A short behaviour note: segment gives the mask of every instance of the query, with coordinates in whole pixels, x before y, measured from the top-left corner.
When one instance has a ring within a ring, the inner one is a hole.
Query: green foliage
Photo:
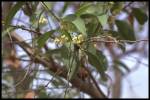
[[[75,51],[74,55],[73,53],[73,58],[71,57],[73,59],[70,59],[71,63],[69,66],[70,70],[69,76],[69,80],[72,80],[76,75],[80,67],[80,62],[78,56],[78,51]]]
[[[37,90],[38,90],[38,97],[41,98],[49,98],[49,97],[46,91],[46,87],[42,86],[39,86]]]
[[[102,79],[105,80],[107,79],[105,75],[105,72],[107,68],[107,65],[105,57],[100,51],[100,54],[97,50],[95,55],[93,52],[90,52],[86,51],[86,53],[88,56],[88,60],[91,65],[96,68],[101,75]]]
[[[101,33],[102,27],[102,26],[97,17],[98,16],[96,16],[92,14],[83,14],[80,16],[84,21],[86,29],[86,32],[89,38],[90,37],[95,36],[99,34],[100,31]]]
[[[46,42],[51,36],[55,31],[56,30],[53,30],[49,31],[40,36],[38,40],[37,39],[38,47],[41,48],[42,48]]]
[[[145,14],[140,8],[132,8],[132,13],[139,23],[139,24],[143,25],[148,19],[147,14],[146,16],[146,12]]]
[[[69,55],[69,51],[68,47],[67,47],[64,45],[59,48],[53,49],[51,50],[50,48],[48,51],[47,50],[45,55],[48,56],[52,56],[58,59],[67,59],[68,60]],[[67,61],[67,63],[68,63],[68,62]]]
[[[108,63],[106,58],[102,51],[96,51],[96,54],[101,64],[103,72],[104,71],[106,71],[108,66]]]
[[[102,26],[106,25],[107,23],[108,16],[105,14],[104,15],[98,16],[97,16]]]
[[[107,71],[108,63],[106,57],[103,53],[104,52],[96,50],[92,43],[89,43],[88,46],[86,53],[88,56],[88,60],[91,65],[97,69],[101,76],[104,81],[108,80],[107,79],[106,75],[105,74],[106,69]]]
[[[61,21],[61,29],[66,31],[70,33],[75,32],[77,32],[78,31],[75,25],[70,21]]]
[[[114,3],[113,7],[110,9],[112,10],[110,10],[113,15],[116,15],[120,13],[123,7],[123,2],[117,2],[115,3]]]
[[[74,14],[70,14],[66,16],[62,19],[65,21],[73,21],[78,17]]]
[[[78,16],[79,16],[87,10],[91,5],[91,3],[86,3],[84,4],[77,10],[75,14]]]
[[[79,17],[77,17],[77,19],[73,21],[74,25],[76,26],[80,33],[81,32],[84,36],[88,36],[86,34],[86,29],[84,21]]]
[[[120,35],[122,39],[134,41],[136,40],[134,30],[133,29],[127,22],[119,20],[117,20],[115,21],[119,32],[119,36]]]
[[[66,58],[64,59],[68,59],[69,55],[69,50],[64,44],[61,48],[61,57]]]
[[[86,30],[84,21],[79,17],[78,17],[74,14],[70,14],[66,16],[63,18],[63,21],[66,21],[66,24],[68,23],[68,25],[63,25],[62,26],[67,28],[64,29],[71,30],[73,31],[71,32],[79,32],[84,34],[85,37],[86,35]],[[63,23],[62,22],[62,24],[63,24]],[[71,27],[72,27],[72,28],[71,29]]]
[[[82,4],[78,10],[77,10],[75,14],[78,16],[79,16],[83,14],[87,14],[85,13],[92,14],[98,16],[100,16],[107,13],[108,9],[112,8],[111,7],[111,4],[107,3],[109,2],[103,3],[94,3],[96,4],[89,2]]]

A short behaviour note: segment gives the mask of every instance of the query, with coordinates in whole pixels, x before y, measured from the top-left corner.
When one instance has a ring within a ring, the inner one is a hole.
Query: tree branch
[[[43,58],[42,60],[42,58],[38,56],[34,56],[34,49],[30,47],[27,43],[23,42],[24,40],[19,35],[14,32],[12,32],[11,35],[13,39],[13,40],[18,41],[17,44],[32,58],[30,59],[34,59],[33,60],[36,64],[37,62],[41,64],[45,67],[48,67],[49,69],[50,70],[54,72],[54,73],[58,71],[59,70],[63,71],[60,74],[59,72],[59,76],[66,78],[67,78],[67,71],[63,68],[65,67],[62,67],[56,63],[55,64],[52,58],[50,61],[50,62]],[[105,98],[103,94],[100,93],[96,87],[92,84],[88,83],[84,81],[78,77],[76,77],[72,80],[71,81],[72,85],[75,87],[88,94],[92,97],[97,98]]]

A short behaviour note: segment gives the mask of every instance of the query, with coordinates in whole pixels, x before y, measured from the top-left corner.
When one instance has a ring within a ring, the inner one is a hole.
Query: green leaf
[[[101,62],[101,67],[103,71],[106,71],[108,66],[108,63],[106,58],[102,51],[96,51],[97,59],[98,57],[100,64]]]
[[[139,23],[139,24],[143,25],[148,19],[148,16],[145,14],[147,13],[145,13],[139,8],[132,8],[132,12],[134,16]]]
[[[37,90],[38,90],[38,94],[39,98],[49,98],[48,93],[47,95],[46,88],[43,86],[39,86]]]
[[[79,16],[87,10],[91,5],[91,3],[87,3],[85,4],[84,4],[77,10],[75,14],[78,16]]]
[[[127,22],[119,20],[116,20],[115,22],[116,24],[121,37],[122,37],[122,39],[134,41],[136,40],[134,30],[133,29]]]
[[[75,32],[79,31],[78,30],[76,26],[70,21],[61,21],[62,30],[64,30],[70,33]]]
[[[109,9],[104,7],[105,4],[103,3],[104,4],[100,3],[102,4],[98,3],[97,3],[95,4],[91,4],[91,6],[87,8],[88,9],[84,12],[86,13],[93,14],[97,16],[101,15],[105,13],[104,8],[105,10]],[[107,7],[108,7],[108,6],[107,5]]]
[[[41,35],[37,41],[39,49],[40,48],[42,48],[47,40],[48,40],[49,37],[50,39],[51,33],[52,35],[55,31],[56,30],[52,30],[50,31],[49,31]]]
[[[69,49],[64,45],[59,48],[46,51],[46,54],[44,55],[50,56],[51,55],[58,56],[62,59],[63,58],[64,59],[68,59],[69,55]]]
[[[77,9],[76,15],[79,16],[86,13],[97,15],[100,15],[104,13],[104,9],[108,9],[109,8],[104,8],[103,4],[97,3],[96,4],[92,3],[86,3],[82,5],[79,9],[78,11]],[[108,6],[107,5],[107,7],[108,7]]]
[[[123,2],[116,2],[110,10],[113,15],[116,15],[120,13],[123,7]]]
[[[73,21],[78,17],[74,14],[70,14],[66,16],[62,19],[65,21]]]
[[[79,57],[79,55],[78,51],[74,51],[73,53],[70,51],[68,50],[71,50],[71,46],[73,45],[70,44],[69,48],[67,44],[66,44],[62,46],[61,49],[61,57],[63,58],[63,62],[66,68],[69,72],[69,80],[72,80],[76,75],[80,66],[80,61],[78,55]]]
[[[100,73],[103,72],[103,69],[100,68],[100,64],[101,65],[97,57],[91,53],[90,52],[86,52],[87,56],[88,54],[88,59],[89,63],[95,67],[96,67],[96,70],[97,68]]]
[[[130,69],[127,67],[128,66],[119,60],[115,60],[114,63],[122,67],[128,72],[130,72]]]
[[[61,54],[62,58],[68,59],[69,54],[69,50],[64,44],[61,48]]]
[[[74,55],[75,59],[74,59],[72,64],[71,67],[71,71],[69,75],[69,80],[72,80],[76,75],[78,71],[80,66],[80,62],[77,54],[79,52],[75,51]]]
[[[86,53],[88,56],[88,60],[91,65],[96,68],[101,75],[103,80],[107,80],[107,78],[105,74],[106,68],[104,68],[104,64],[103,66],[101,61],[100,63],[101,58],[102,57],[98,56],[97,55],[90,52],[86,51]]]
[[[88,13],[84,14],[83,14],[80,16],[84,21],[86,29],[86,34],[87,32],[88,37],[94,36],[100,33],[102,29],[102,26],[97,17],[98,16],[96,16],[92,14],[86,14]]]
[[[87,44],[87,48],[88,52],[92,52],[92,54],[96,54],[96,50],[93,44],[94,43],[89,43],[87,42],[86,46]]]
[[[103,26],[107,24],[108,15],[100,15],[102,16],[98,16],[98,18],[100,22],[102,25]]]
[[[7,17],[6,15],[5,24],[5,28],[7,28],[10,23],[11,25],[11,22],[13,18],[18,11],[23,5],[25,2],[19,2],[17,3],[12,7],[8,13]]]
[[[73,21],[73,23],[81,33],[84,33],[82,34],[86,36],[86,29],[84,21],[79,17],[77,17],[77,19]]]

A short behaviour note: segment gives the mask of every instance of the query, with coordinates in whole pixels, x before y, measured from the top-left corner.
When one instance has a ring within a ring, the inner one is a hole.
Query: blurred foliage
[[[98,72],[101,77],[102,81],[107,81],[107,77],[105,73],[109,66],[108,62],[107,57],[104,53],[104,51],[99,48],[102,48],[102,45],[98,48],[95,45],[95,41],[104,45],[107,48],[108,45],[112,45],[112,43],[107,43],[102,42],[98,42],[99,40],[106,41],[110,39],[114,42],[121,40],[126,40],[135,41],[136,39],[135,28],[128,23],[127,20],[133,24],[135,20],[132,20],[135,18],[140,25],[144,25],[148,20],[147,12],[143,11],[143,9],[135,7],[128,5],[130,3],[122,2],[63,2],[42,2],[46,5],[47,10],[43,6],[41,2],[16,2],[11,9],[4,21],[5,29],[2,33],[3,38],[8,35],[10,31],[14,30],[14,26],[12,30],[11,24],[17,12],[22,11],[29,18],[29,22],[31,26],[25,26],[21,29],[29,27],[32,30],[43,33],[41,34],[37,34],[33,32],[34,34],[32,38],[34,42],[35,47],[33,48],[39,50],[43,57],[47,58],[51,57],[57,62],[63,65],[68,71],[67,76],[68,74],[68,80],[72,80],[75,76],[76,78],[80,67],[83,67],[81,63],[81,59],[88,60],[88,64],[90,64],[92,68]],[[9,73],[2,72],[2,91],[3,93],[5,90],[5,94],[1,94],[3,98],[14,98],[16,97],[21,98],[25,95],[21,93],[15,94],[15,88],[13,88],[15,82]],[[40,98],[45,98],[56,97],[59,95],[53,94],[49,95],[45,86],[38,86],[35,91],[37,92],[35,97]],[[52,80],[51,83],[54,87],[65,86],[66,84],[62,79],[55,76],[53,72],[47,72],[57,79]],[[122,66],[129,73],[129,67],[119,60],[114,60],[114,66]],[[132,14],[132,19],[129,20],[126,18],[122,20],[117,19],[117,16],[124,12],[131,16]],[[56,49],[46,49],[45,52],[42,51],[48,43],[55,43]],[[33,78],[38,76],[36,72],[32,77],[33,77],[31,81],[27,82],[29,88],[25,90],[21,87],[22,92],[32,88],[32,86],[30,86],[35,79]],[[68,39],[68,40],[59,44],[53,41],[57,38],[59,40],[61,36]],[[84,40],[82,42],[78,42],[74,43],[72,38],[76,38],[80,41],[77,35],[82,35]],[[124,43],[118,44],[118,48],[122,50],[122,52],[126,52],[126,48]],[[80,95],[77,90],[76,92],[71,92],[67,94],[67,97],[75,97],[76,95]],[[73,13],[65,15],[66,11],[73,8]],[[14,94],[9,96],[9,93],[7,93],[11,87]],[[47,23],[42,24],[45,19]],[[43,17],[43,21],[39,20]],[[6,66],[4,62],[3,66],[5,66]],[[127,13],[130,11],[132,13]],[[7,68],[10,70],[12,68]],[[112,27],[118,28],[116,29]],[[4,67],[3,68],[3,72],[4,71]],[[27,78],[31,76],[25,77]],[[22,70],[26,71],[25,69]],[[45,16],[48,15],[48,17]]]

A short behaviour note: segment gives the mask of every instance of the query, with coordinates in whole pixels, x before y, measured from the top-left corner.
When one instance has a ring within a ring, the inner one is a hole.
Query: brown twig
[[[129,3],[125,6],[124,6],[123,10],[124,10],[132,4],[135,2],[131,2]]]
[[[22,26],[18,26],[10,25],[10,26],[15,28],[19,28],[23,30],[24,30],[35,33],[40,34],[42,33],[29,29],[28,29]]]

